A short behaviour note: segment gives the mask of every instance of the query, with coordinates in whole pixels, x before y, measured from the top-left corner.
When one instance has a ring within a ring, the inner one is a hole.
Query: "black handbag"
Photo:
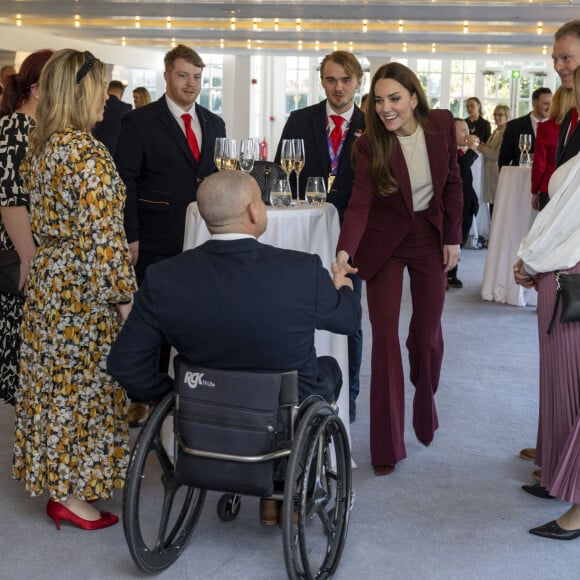
[[[263,200],[266,204],[270,205],[270,191],[272,182],[277,179],[285,179],[286,175],[279,165],[273,162],[260,160],[254,162],[254,167],[250,174],[256,180],[261,191],[261,195]]]
[[[22,294],[18,288],[20,276],[20,259],[16,250],[0,250],[0,292],[10,293],[15,295],[22,296]]]
[[[551,333],[556,316],[559,302],[562,301],[562,307],[560,317],[560,322],[580,322],[580,274],[571,274],[564,272],[556,272],[557,289],[554,307],[552,315],[547,331],[548,334]]]

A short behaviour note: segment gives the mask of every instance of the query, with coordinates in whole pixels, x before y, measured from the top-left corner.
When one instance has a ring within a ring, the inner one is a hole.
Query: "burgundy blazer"
[[[371,175],[373,152],[367,136],[363,135],[357,142],[356,170],[351,199],[347,208],[337,248],[348,253],[361,278],[369,280],[378,272],[410,231],[414,218],[412,194],[409,176],[402,150],[397,140],[390,162],[391,169],[399,185],[398,191],[387,198],[379,196]],[[454,119],[449,110],[431,110],[424,127],[425,137],[434,191],[433,197],[427,210],[427,217],[440,234],[441,245],[461,244],[462,239],[461,227],[463,203],[462,184],[457,158],[456,133]]]
[[[531,193],[548,192],[548,184],[551,176],[555,170],[556,156],[560,126],[555,119],[549,119],[537,125],[535,152],[532,166]]]

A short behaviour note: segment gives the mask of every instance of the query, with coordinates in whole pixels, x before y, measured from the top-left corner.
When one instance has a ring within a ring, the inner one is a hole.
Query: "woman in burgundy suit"
[[[360,137],[355,147],[356,170],[352,193],[337,248],[337,259],[333,267],[357,273],[367,281],[367,296],[373,336],[371,390],[371,456],[376,476],[392,473],[396,463],[406,457],[404,438],[404,381],[398,328],[404,269],[408,268],[413,308],[407,343],[410,361],[410,378],[416,388],[413,407],[413,427],[418,438],[426,447],[432,442],[438,422],[434,399],[439,380],[443,351],[441,320],[448,271],[457,264],[460,253],[462,210],[462,185],[458,166],[454,118],[447,110],[430,110],[419,80],[410,69],[398,63],[389,63],[379,68],[373,78],[366,115],[367,134]]]
[[[532,207],[539,210],[543,209],[549,200],[548,191],[548,183],[555,169],[556,155],[560,125],[566,114],[570,109],[573,103],[573,95],[572,91],[559,87],[553,96],[547,120],[537,125],[535,150],[532,168],[532,184],[531,188],[532,198]]]

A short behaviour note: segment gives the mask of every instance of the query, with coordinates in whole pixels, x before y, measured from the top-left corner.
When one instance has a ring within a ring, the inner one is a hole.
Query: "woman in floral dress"
[[[15,478],[24,481],[28,494],[34,497],[48,491],[47,513],[59,527],[60,520],[66,520],[84,529],[104,528],[118,522],[117,516],[97,509],[89,502],[110,499],[113,489],[123,486],[128,457],[127,402],[125,392],[106,372],[106,360],[120,323],[128,314],[136,284],[123,226],[124,187],[106,148],[91,136],[90,129],[102,118],[106,99],[106,72],[104,64],[87,52],[65,49],[56,53],[46,65],[40,79],[40,97],[37,112],[37,126],[31,134],[29,153],[21,168],[24,190],[30,197],[32,232],[39,243],[28,281],[28,297],[24,305],[19,383],[16,399],[16,418],[13,473]]]
[[[18,74],[9,77],[0,110],[0,250],[16,250],[21,261],[19,288],[23,289],[28,275],[35,248],[30,226],[28,206],[28,197],[23,193],[18,169],[28,150],[28,136],[34,120],[38,98],[38,82],[42,68],[52,54],[52,50],[42,50],[30,54],[22,63]],[[23,298],[13,294],[0,292],[0,398],[12,404],[18,380],[18,365]]]

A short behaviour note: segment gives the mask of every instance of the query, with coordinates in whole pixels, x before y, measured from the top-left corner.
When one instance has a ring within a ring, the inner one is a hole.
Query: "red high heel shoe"
[[[85,530],[96,530],[111,526],[117,523],[119,518],[115,515],[105,511],[100,512],[101,518],[93,521],[84,519],[74,513],[61,503],[49,500],[47,504],[46,511],[47,515],[53,519],[56,525],[57,530],[60,530],[60,520],[67,521]]]

